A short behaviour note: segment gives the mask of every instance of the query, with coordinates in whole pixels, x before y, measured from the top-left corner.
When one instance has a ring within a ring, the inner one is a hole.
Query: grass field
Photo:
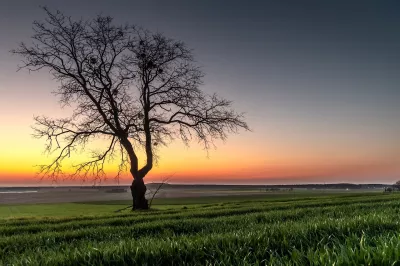
[[[286,194],[263,196],[218,197],[183,199],[167,199],[155,201],[152,211],[132,213],[128,211],[117,213],[112,212],[125,206],[127,202],[78,203],[70,204],[12,205],[0,206],[0,264],[11,265],[180,265],[353,265],[385,265],[400,264],[400,195],[379,193],[318,195],[302,193],[298,195]]]

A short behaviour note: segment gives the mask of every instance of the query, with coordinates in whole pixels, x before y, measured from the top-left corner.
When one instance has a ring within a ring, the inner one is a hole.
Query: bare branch
[[[34,137],[46,139],[45,152],[57,154],[50,164],[39,166],[39,175],[55,180],[60,177],[90,179],[96,182],[106,178],[105,164],[113,160],[119,160],[118,170],[115,178],[117,182],[123,172],[129,170],[135,180],[142,180],[151,170],[157,156],[158,147],[166,146],[179,137],[187,146],[193,140],[200,141],[206,150],[213,146],[216,139],[225,140],[230,133],[236,133],[239,129],[250,130],[242,114],[234,111],[231,102],[216,95],[206,95],[200,88],[204,74],[195,63],[191,50],[182,42],[167,38],[159,33],[155,34],[132,25],[115,26],[111,17],[99,16],[91,20],[75,20],[58,11],[53,12],[44,7],[45,21],[34,21],[32,41],[30,45],[22,43],[12,52],[24,58],[20,69],[31,71],[47,70],[60,85],[54,91],[59,98],[61,105],[67,105],[74,108],[73,114],[67,119],[53,119],[45,117],[35,117]],[[107,147],[101,151],[92,151],[90,159],[73,165],[76,169],[72,175],[62,172],[62,163],[75,153],[84,150],[94,139],[101,140]],[[146,152],[145,165],[139,169],[137,153],[140,148]]]

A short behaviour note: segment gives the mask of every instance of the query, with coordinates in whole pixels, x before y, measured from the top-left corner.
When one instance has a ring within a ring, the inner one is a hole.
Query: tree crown
[[[62,105],[72,105],[75,112],[67,119],[53,119],[42,116],[35,117],[34,133],[36,137],[47,139],[46,152],[57,151],[57,156],[51,164],[41,166],[39,174],[56,179],[63,174],[61,164],[63,160],[95,138],[104,137],[110,142],[104,151],[93,153],[91,160],[75,165],[76,170],[72,177],[77,177],[101,179],[105,177],[104,166],[107,159],[119,156],[120,162],[117,178],[123,170],[129,167],[133,177],[143,178],[152,168],[158,147],[167,145],[173,140],[179,138],[187,145],[193,140],[200,141],[206,150],[213,146],[215,138],[225,140],[229,133],[235,133],[241,128],[249,130],[242,114],[233,111],[231,102],[216,95],[207,95],[200,88],[204,74],[195,63],[191,50],[182,42],[167,38],[159,33],[153,33],[131,25],[115,26],[111,17],[99,16],[91,20],[74,20],[58,11],[53,13],[44,7],[47,17],[43,22],[35,21],[33,25],[34,33],[31,46],[23,43],[12,53],[20,55],[24,58],[22,67],[31,71],[47,69],[60,85],[55,91],[60,97]],[[146,164],[139,170],[137,154],[138,148],[144,148],[146,155]]]

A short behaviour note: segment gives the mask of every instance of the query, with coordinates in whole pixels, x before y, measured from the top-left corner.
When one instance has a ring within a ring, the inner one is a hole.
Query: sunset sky
[[[400,1],[224,1],[220,0],[200,1],[90,1],[74,0],[62,1],[2,0],[0,4],[0,185],[39,185],[48,183],[34,179],[36,166],[49,160],[43,153],[44,141],[31,137],[34,114],[56,117],[69,117],[71,109],[61,109],[55,96],[51,92],[58,87],[47,71],[32,73],[16,71],[21,59],[8,53],[22,41],[30,42],[33,20],[44,20],[45,14],[38,6],[46,6],[52,10],[58,9],[74,18],[91,18],[99,14],[113,16],[116,24],[131,23],[185,42],[194,52],[195,58],[205,73],[203,90],[210,93],[214,92],[233,101],[235,110],[245,113],[252,131],[230,136],[225,143],[218,142],[218,149],[209,151],[209,157],[196,142],[189,149],[179,142],[161,150],[159,163],[146,178],[147,182],[158,181],[164,176],[173,175],[171,183],[275,184],[348,182],[355,183],[392,183],[400,178]],[[131,177],[127,176],[121,183],[129,183]],[[111,177],[115,168],[112,164],[109,168]]]

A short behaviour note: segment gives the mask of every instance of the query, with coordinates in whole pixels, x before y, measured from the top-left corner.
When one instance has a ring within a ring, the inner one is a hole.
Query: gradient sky
[[[44,13],[38,6],[46,6],[77,18],[91,18],[98,14],[111,15],[117,23],[129,22],[185,42],[194,52],[196,59],[206,73],[204,91],[217,93],[233,101],[236,109],[247,113],[247,120],[253,131],[231,136],[226,143],[219,143],[217,150],[211,150],[208,158],[203,150],[194,143],[189,150],[178,142],[161,151],[161,160],[147,178],[147,182],[159,180],[163,176],[173,174],[172,182],[198,183],[242,183],[257,184],[346,182],[363,183],[391,183],[400,178],[400,5],[397,1],[177,1],[64,1],[2,0],[0,6],[0,184],[40,184],[33,177],[36,169],[32,166],[48,161],[43,155],[44,140],[32,139],[33,115],[69,116],[70,110],[60,108],[55,97],[51,93],[57,85],[46,71],[38,73],[16,72],[20,59],[8,53],[22,41],[29,41],[32,31],[32,21],[44,19]]]

